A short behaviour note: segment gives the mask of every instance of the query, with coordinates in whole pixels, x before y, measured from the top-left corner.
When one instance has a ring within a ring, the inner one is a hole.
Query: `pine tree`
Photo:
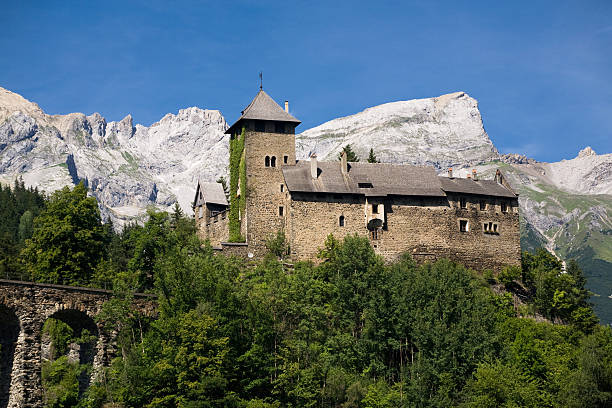
[[[359,162],[360,160],[359,158],[353,150],[351,144],[347,144],[347,145],[343,147],[342,151],[340,152],[338,156],[338,160],[342,159],[341,158],[342,152],[345,152],[347,156],[347,162]]]
[[[370,163],[379,163],[379,161],[375,155],[372,147],[369,152],[369,156],[367,160],[369,164]]]

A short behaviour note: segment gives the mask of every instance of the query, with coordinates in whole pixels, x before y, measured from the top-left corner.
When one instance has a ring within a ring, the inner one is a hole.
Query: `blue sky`
[[[300,130],[386,102],[436,96],[448,92],[465,91],[478,100],[487,132],[500,151],[525,153],[540,160],[551,161],[574,157],[581,148],[589,144],[599,153],[612,153],[612,1],[515,1],[509,2],[473,1],[337,2],[249,1],[232,2],[178,1],[108,1],[100,2],[7,1],[2,5],[0,47],[0,85],[38,103],[48,114],[99,112],[109,120],[119,120],[130,112],[136,122],[149,125],[169,113],[188,106],[219,109],[231,123],[258,90],[258,71],[264,72],[264,89],[279,102],[289,99],[294,114],[303,121]]]

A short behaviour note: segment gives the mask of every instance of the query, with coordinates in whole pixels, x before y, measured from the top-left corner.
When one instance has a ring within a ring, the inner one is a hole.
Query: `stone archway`
[[[65,356],[70,364],[81,366],[88,365],[90,369],[86,370],[80,370],[78,375],[79,397],[86,391],[91,382],[91,374],[96,353],[96,347],[99,337],[98,329],[93,319],[84,312],[73,309],[63,309],[51,314],[45,321],[41,330],[41,370],[45,363],[49,364],[64,356]],[[57,327],[57,320],[68,326],[71,330],[70,338],[66,342],[63,348],[58,350],[58,345],[54,345],[49,323],[55,323]],[[51,322],[53,318],[56,322]]]
[[[15,312],[11,309],[0,303],[0,408],[6,408],[9,401],[11,382],[11,375],[12,371],[16,346],[20,330],[19,320]]]

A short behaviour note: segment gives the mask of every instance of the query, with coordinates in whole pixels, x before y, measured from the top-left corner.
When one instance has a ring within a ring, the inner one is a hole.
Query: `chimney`
[[[285,102],[285,112],[289,113],[289,103],[286,99]]]
[[[502,174],[498,168],[496,171],[495,177],[495,181],[500,184],[503,184],[503,178]]]
[[[475,182],[476,181],[478,180],[477,175],[477,171],[476,169],[472,169],[472,178]]]
[[[345,151],[342,151],[341,156],[341,170],[343,175],[346,175],[348,172],[347,159],[347,155]]]
[[[318,175],[317,155],[315,154],[317,153],[313,153],[310,157],[311,171],[311,175],[312,179],[317,179]]]
[[[452,167],[448,169],[448,176],[449,178],[453,178],[453,171]]]

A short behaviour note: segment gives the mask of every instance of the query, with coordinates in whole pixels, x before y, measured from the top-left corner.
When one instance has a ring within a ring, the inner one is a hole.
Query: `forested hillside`
[[[108,333],[117,332],[117,355],[98,381],[80,394],[77,379],[88,367],[69,362],[63,354],[70,344],[80,342],[61,321],[48,324],[56,353],[42,371],[46,405],[52,407],[432,407],[603,407],[612,405],[612,331],[598,324],[588,300],[583,274],[575,263],[569,263],[565,274],[559,262],[546,251],[523,255],[523,268],[507,268],[496,276],[491,272],[477,273],[445,260],[418,266],[407,256],[390,266],[375,255],[366,238],[330,236],[321,246],[319,263],[292,263],[283,257],[287,251],[282,233],[269,240],[270,255],[257,262],[219,256],[196,238],[193,222],[176,208],[173,214],[151,212],[144,226],[130,225],[118,234],[101,223],[98,207],[82,185],[54,193],[33,220],[33,229],[21,247],[21,269],[33,280],[114,288],[116,295],[97,318]],[[129,305],[133,291],[150,291],[160,296],[157,320],[142,316]],[[68,236],[75,236],[69,246],[64,244]]]

